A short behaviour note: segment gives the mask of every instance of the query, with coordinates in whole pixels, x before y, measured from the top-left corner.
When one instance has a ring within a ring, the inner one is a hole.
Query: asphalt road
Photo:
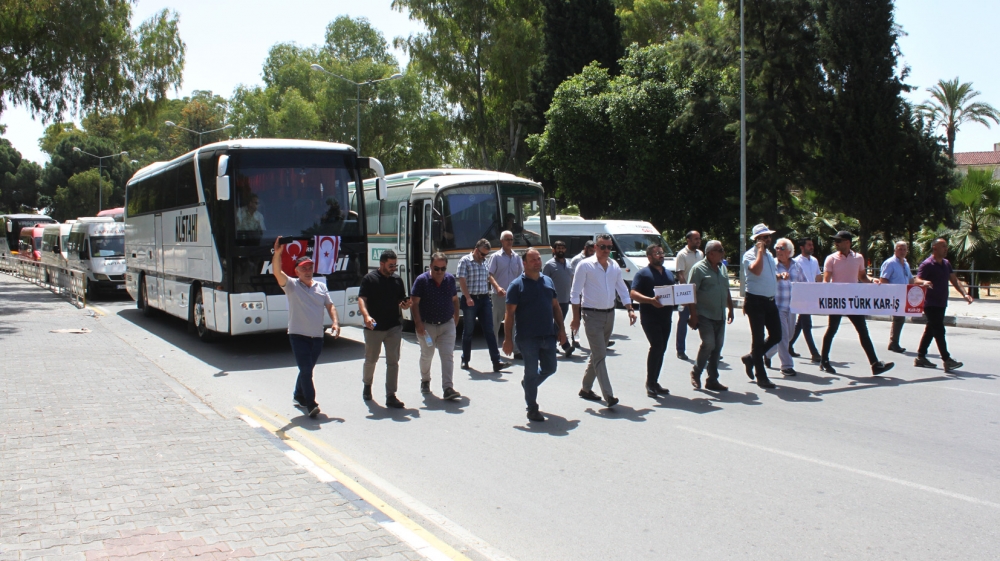
[[[850,322],[843,322],[831,355],[839,375],[827,375],[805,362],[794,379],[771,373],[779,388],[765,391],[748,382],[737,357],[749,348],[749,329],[741,314],[727,332],[722,380],[731,390],[721,394],[693,390],[687,380],[691,365],[673,357],[673,336],[661,379],[672,395],[653,400],[644,393],[646,342],[639,326],[629,327],[624,313],[618,314],[610,363],[612,381],[621,404],[612,411],[577,397],[586,357],[560,358],[559,371],[540,388],[539,401],[550,421],[527,424],[518,368],[494,376],[480,338],[471,364],[484,372],[455,370],[456,388],[466,397],[455,403],[419,394],[418,348],[411,333],[404,336],[398,397],[408,406],[400,411],[383,409],[384,368],[376,371],[375,404],[361,400],[363,349],[360,330],[348,328],[340,340],[327,342],[315,379],[323,414],[315,421],[303,417],[290,403],[296,369],[285,335],[231,338],[207,345],[186,332],[184,322],[169,317],[143,318],[130,301],[98,302],[109,314],[100,320],[225,416],[235,416],[237,404],[275,410],[377,476],[516,560],[651,559],[1000,559],[1000,382],[997,377],[1000,331],[948,328],[952,354],[966,366],[953,375],[911,366],[922,326],[907,324],[902,335],[906,356],[886,352],[889,322],[868,322],[881,359],[898,363],[890,373],[873,379]],[[697,351],[697,334],[688,334],[689,355]],[[435,396],[442,395],[437,371],[432,381]],[[817,339],[826,323],[815,317]]]

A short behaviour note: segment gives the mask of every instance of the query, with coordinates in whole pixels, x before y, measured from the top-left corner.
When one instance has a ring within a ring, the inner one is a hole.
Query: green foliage
[[[0,213],[6,212],[10,213],[31,212],[36,206],[39,178],[42,169],[33,162],[23,159],[21,155],[7,139],[0,139]]]
[[[54,204],[50,214],[55,219],[61,222],[83,216],[95,216],[98,211],[98,189],[99,183],[103,194],[103,199],[106,203],[111,196],[113,189],[108,177],[99,180],[100,176],[97,169],[91,169],[76,174],[69,178],[66,186],[57,188],[53,200]],[[113,208],[105,203],[104,208]]]
[[[623,41],[626,46],[636,42],[640,46],[665,43],[681,36],[695,25],[699,18],[699,11],[703,5],[714,5],[716,14],[719,10],[717,2],[697,2],[693,0],[616,0],[616,13],[621,23],[623,34]]]
[[[989,128],[991,120],[996,124],[1000,124],[1000,112],[985,102],[973,102],[972,99],[979,96],[980,92],[974,90],[971,82],[962,83],[957,76],[954,80],[939,80],[937,84],[928,90],[932,99],[924,102],[918,109],[927,116],[931,128],[944,128],[947,142],[947,151],[949,158],[954,159],[954,145],[957,133],[962,124],[969,122],[981,124]]]
[[[184,45],[177,32],[177,14],[165,10],[145,21],[134,31],[130,28],[131,2],[120,0],[78,0],[70,2],[53,2],[46,0],[7,0],[0,5],[0,114],[8,104],[25,107],[34,115],[55,119],[67,110],[121,109],[151,104],[164,98],[169,87],[179,87],[184,61]]]
[[[997,258],[1000,254],[997,247],[1000,242],[1000,181],[994,179],[992,169],[982,170],[970,169],[961,185],[948,193],[948,200],[956,209],[957,227],[946,229],[946,237],[958,263],[964,268],[973,262],[979,263],[980,269],[993,269],[999,264]]]
[[[303,98],[297,89],[290,88],[282,95],[279,110],[270,115],[270,128],[278,138],[315,138],[320,124],[320,118],[313,105]]]

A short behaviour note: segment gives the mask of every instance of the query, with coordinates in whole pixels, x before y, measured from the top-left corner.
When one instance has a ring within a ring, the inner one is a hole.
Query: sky
[[[169,97],[183,97],[195,90],[209,90],[228,98],[238,84],[260,84],[262,66],[269,50],[276,43],[293,42],[306,46],[323,43],[327,23],[341,15],[366,18],[389,39],[423,31],[421,23],[410,20],[408,14],[391,10],[391,0],[286,0],[280,4],[271,0],[138,0],[133,9],[133,25],[167,7],[180,15],[180,33],[187,46],[183,83],[179,92],[171,92]],[[939,80],[959,77],[962,82],[971,82],[982,94],[978,99],[1000,108],[1000,75],[994,67],[996,22],[1000,20],[1000,2],[993,0],[897,0],[895,19],[906,34],[899,42],[902,55],[900,63],[911,68],[906,82],[916,89],[907,96],[916,104],[928,99],[927,89]],[[27,159],[42,163],[48,158],[37,146],[45,125],[20,108],[9,108],[0,118],[0,123],[9,126],[5,135]],[[993,143],[1000,143],[1000,126],[995,125],[990,129],[978,124],[967,124],[957,133],[956,152],[993,150]],[[395,51],[397,57],[405,67],[405,53]],[[80,121],[77,117],[66,115],[64,119]]]

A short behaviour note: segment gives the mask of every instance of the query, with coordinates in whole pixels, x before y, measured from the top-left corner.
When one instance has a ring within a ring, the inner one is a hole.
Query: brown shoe
[[[717,381],[713,380],[708,380],[705,385],[705,389],[707,390],[719,392],[727,391],[728,387],[723,385]]]
[[[696,389],[701,389],[702,385],[700,379],[700,374],[696,374],[695,372],[690,373],[691,383],[695,390]]]

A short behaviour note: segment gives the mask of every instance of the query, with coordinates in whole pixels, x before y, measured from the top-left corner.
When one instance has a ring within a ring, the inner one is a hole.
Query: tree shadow
[[[468,406],[471,402],[466,395],[454,400],[446,400],[438,397],[432,394],[423,394],[423,402],[424,406],[419,409],[430,411],[443,411],[450,414],[460,414],[464,413],[464,408]]]
[[[711,399],[700,397],[694,399],[672,394],[653,398],[658,404],[654,407],[665,409],[672,409],[699,414],[709,413],[722,410],[722,408],[715,405]]]
[[[611,420],[615,420],[619,419],[634,422],[646,422],[645,416],[655,410],[647,408],[641,409],[635,409],[629,406],[619,404],[612,407],[605,407],[598,410],[592,408],[588,408],[584,411],[593,416]]]
[[[513,428],[519,431],[538,434],[548,434],[549,436],[562,437],[567,436],[569,432],[577,428],[580,424],[580,420],[568,420],[564,417],[542,411],[547,420],[543,422],[526,421],[525,425],[514,425]]]
[[[373,400],[369,400],[365,402],[369,410],[369,414],[366,418],[372,420],[380,420],[389,419],[396,422],[409,422],[413,418],[420,418],[420,413],[418,409],[410,408],[388,408],[381,405]]]

